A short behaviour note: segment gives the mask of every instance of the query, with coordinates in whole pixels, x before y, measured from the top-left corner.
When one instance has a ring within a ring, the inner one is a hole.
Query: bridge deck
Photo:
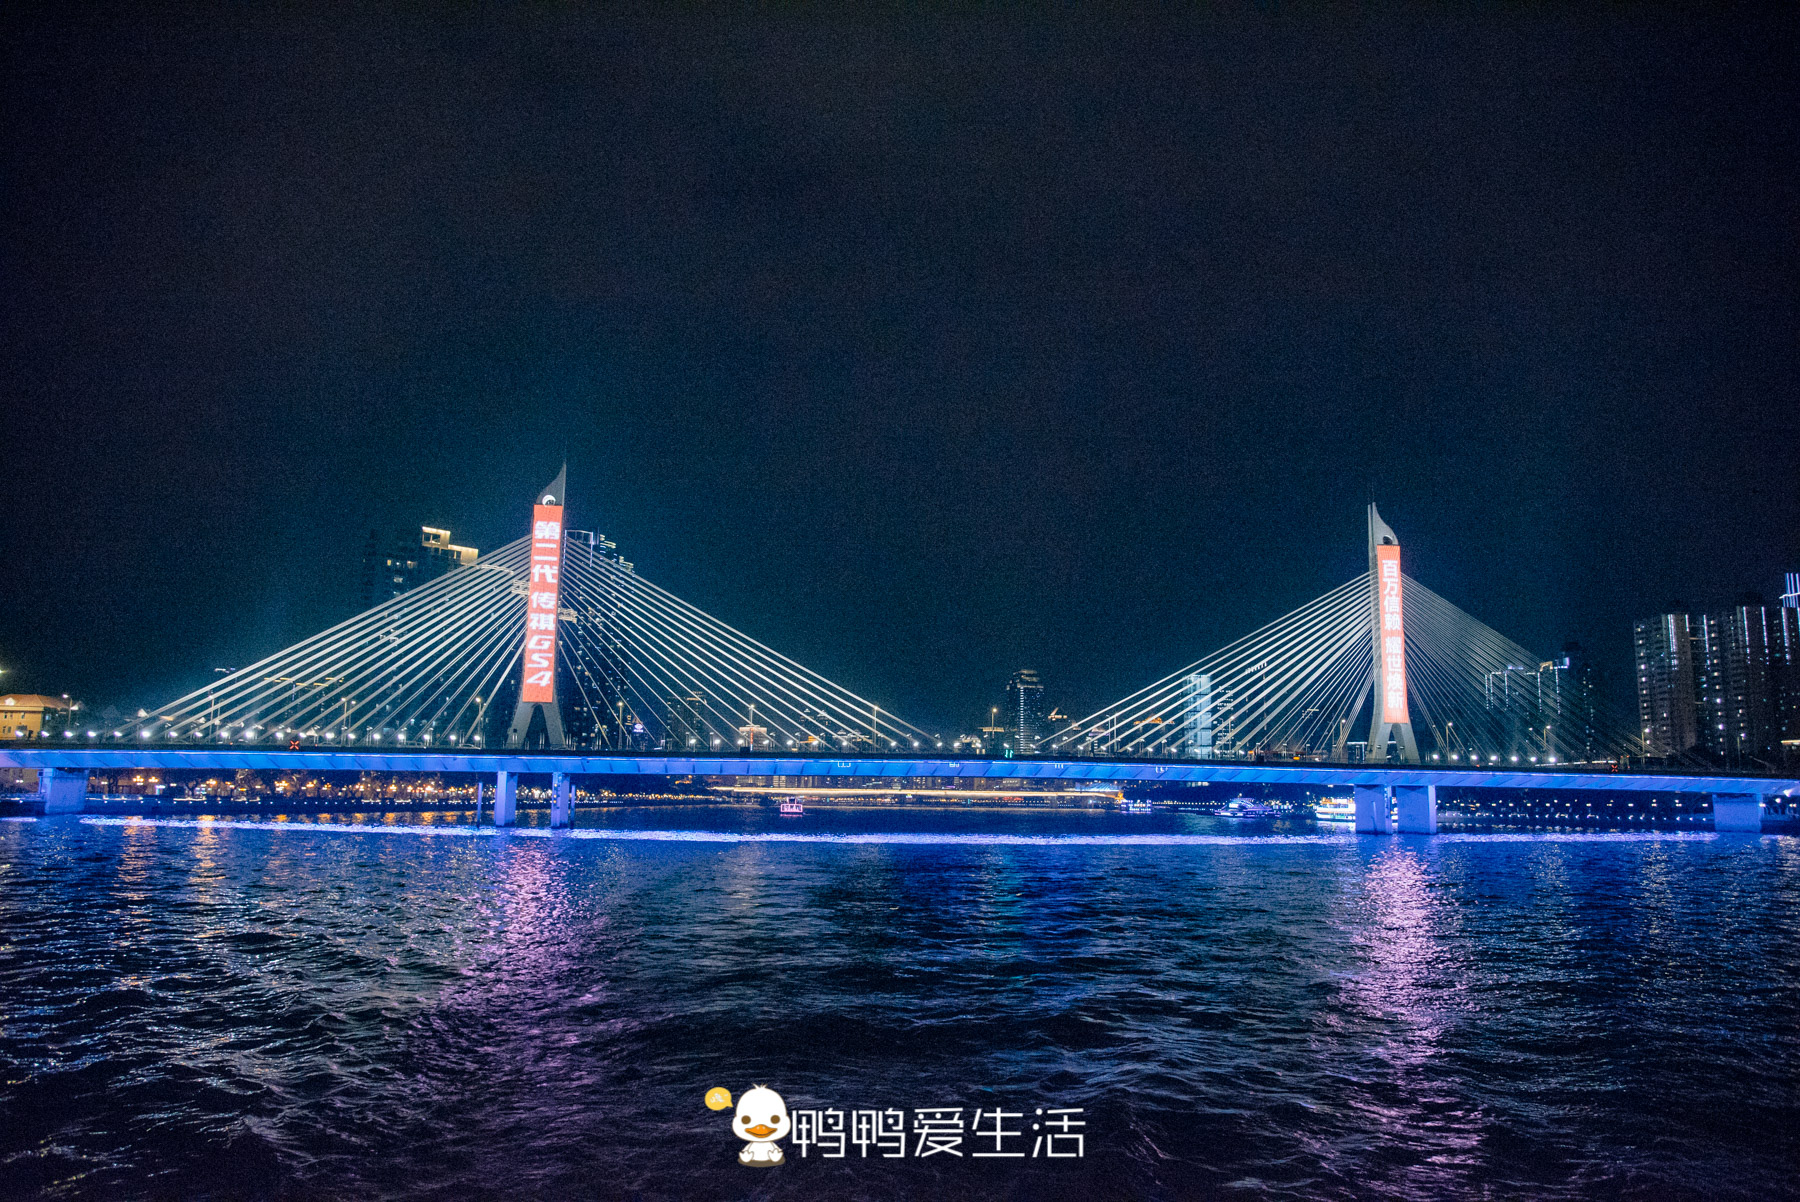
[[[1301,784],[1346,789],[1356,786],[1419,786],[1800,796],[1800,779],[1757,776],[1622,772],[1526,771],[1397,766],[1072,759],[985,759],[726,757],[496,752],[373,752],[311,749],[298,751],[159,747],[61,748],[0,746],[0,767],[100,771],[139,768],[212,771],[269,770],[496,773],[644,776],[791,776],[862,779],[902,778],[1011,779],[1064,783],[1177,782]]]

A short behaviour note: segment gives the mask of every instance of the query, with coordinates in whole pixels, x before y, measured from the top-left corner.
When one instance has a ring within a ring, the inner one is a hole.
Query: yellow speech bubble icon
[[[705,1104],[711,1109],[716,1111],[730,1108],[733,1104],[732,1096],[729,1091],[722,1087],[713,1087],[706,1092],[705,1099]]]

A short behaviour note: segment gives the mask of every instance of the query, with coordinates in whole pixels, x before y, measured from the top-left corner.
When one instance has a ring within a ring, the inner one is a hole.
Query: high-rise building
[[[1510,665],[1487,672],[1484,678],[1484,709],[1490,714],[1503,749],[1516,753],[1531,743],[1530,733],[1538,724],[1539,671],[1536,665]]]
[[[1210,759],[1216,754],[1215,703],[1212,674],[1208,673],[1191,673],[1187,679],[1187,754],[1193,758]]]
[[[709,749],[711,730],[706,718],[707,707],[704,695],[693,692],[668,698],[665,745],[670,751],[692,751]]]
[[[1034,754],[1048,733],[1047,710],[1045,706],[1043,686],[1035,670],[1021,669],[1013,674],[1006,687],[1004,724],[1012,735],[1016,751],[1021,754]]]
[[[1699,741],[1698,693],[1699,677],[1696,662],[1696,640],[1688,614],[1667,614],[1635,623],[1634,633],[1640,734],[1644,755],[1661,759],[1689,752]]]
[[[1708,682],[1717,680],[1718,705],[1709,718],[1716,719],[1707,741],[1727,762],[1772,761],[1779,756],[1787,713],[1792,709],[1793,671],[1797,610],[1787,607],[1767,607],[1759,603],[1741,605],[1708,621],[1716,628],[1716,662],[1708,665]]]
[[[1580,642],[1571,641],[1564,644],[1561,666],[1562,675],[1557,679],[1557,754],[1576,761],[1590,761],[1607,756],[1606,741],[1600,737],[1598,672]]]
[[[395,533],[385,537],[379,531],[371,531],[364,550],[358,600],[363,611],[372,608],[455,568],[474,564],[478,557],[477,549],[450,543],[451,531],[439,528],[421,527],[418,535]]]
[[[1728,765],[1772,764],[1782,758],[1785,740],[1800,739],[1800,606],[1787,604],[1770,608],[1754,597],[1727,611],[1702,615],[1668,614],[1636,624],[1638,694],[1644,753],[1656,758],[1697,752]]]
[[[1788,574],[1788,592],[1780,608],[1774,611],[1770,643],[1771,675],[1777,702],[1778,749],[1784,764],[1800,759],[1800,574]]]
[[[1591,758],[1594,744],[1591,686],[1591,674],[1578,644],[1570,644],[1562,657],[1529,665],[1511,665],[1485,674],[1485,704],[1504,749],[1514,755],[1575,760]]]
[[[586,605],[575,616],[588,635],[577,643],[565,644],[566,658],[562,666],[570,687],[560,698],[564,729],[571,746],[619,750],[648,748],[673,733],[667,724],[659,735],[646,724],[669,715],[638,715],[627,690],[626,657],[620,626],[619,576],[633,573],[635,565],[622,559],[614,543],[598,532],[571,529],[564,532],[564,569],[588,574],[594,584],[585,591]],[[697,723],[680,733],[679,746],[700,729]]]

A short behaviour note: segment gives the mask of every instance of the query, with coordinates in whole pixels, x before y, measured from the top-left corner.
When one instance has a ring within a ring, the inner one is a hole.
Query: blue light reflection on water
[[[670,820],[666,809],[606,814],[607,829],[423,839],[469,828],[419,820],[378,825],[48,820],[0,832],[1,1174],[24,1194],[246,1196],[281,1188],[299,1196],[852,1196],[1185,1197],[1226,1191],[1308,1196],[1789,1195],[1800,1109],[1800,841],[1684,833],[1542,833],[1378,839],[1265,826],[1242,838],[1213,820],[1157,819],[1155,835],[1125,816],[813,814],[800,826],[724,806]],[[796,1162],[750,1182],[703,1090],[771,1082],[796,1106],[1087,1106],[1092,1148],[1082,1163]]]
[[[1242,846],[1248,841],[1266,845],[1298,845],[1355,842],[1359,836],[1340,832],[1308,835],[1280,834],[1016,834],[961,832],[851,832],[811,834],[794,831],[683,830],[579,827],[559,831],[543,827],[494,828],[487,826],[460,825],[360,824],[351,822],[269,821],[213,818],[179,819],[121,817],[81,819],[93,825],[140,825],[237,829],[473,837],[524,837],[676,842],[1049,846]],[[1528,831],[1491,833],[1446,833],[1431,837],[1440,842],[1595,842],[1706,841],[1720,837],[1711,832]]]

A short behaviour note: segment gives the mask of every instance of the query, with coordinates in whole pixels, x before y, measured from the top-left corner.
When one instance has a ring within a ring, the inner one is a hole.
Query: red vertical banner
[[[1385,544],[1377,547],[1377,594],[1379,601],[1379,628],[1380,668],[1382,683],[1382,721],[1392,724],[1408,723],[1408,718],[1400,549],[1397,545]]]
[[[563,505],[534,505],[530,566],[529,597],[524,648],[524,672],[521,701],[528,703],[554,703],[555,664],[559,605]]]

